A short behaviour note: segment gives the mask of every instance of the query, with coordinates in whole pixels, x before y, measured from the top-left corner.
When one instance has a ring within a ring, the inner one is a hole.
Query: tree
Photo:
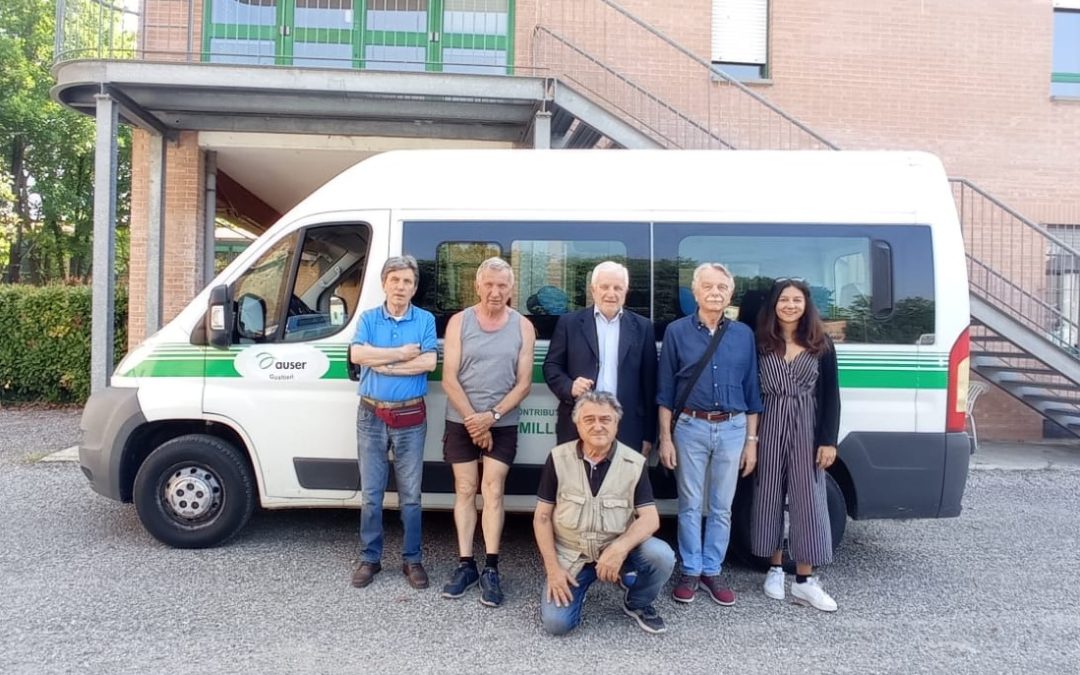
[[[41,283],[60,280],[84,281],[91,273],[91,242],[93,215],[94,119],[67,109],[51,101],[48,93],[53,81],[49,70],[53,56],[55,20],[53,0],[3,0],[0,5],[0,100],[0,236],[6,259],[4,281]],[[118,253],[125,251],[130,195],[130,133],[125,127],[119,139],[120,163],[117,179],[118,199],[117,207]],[[69,29],[88,33],[83,41],[97,39],[89,32],[101,32],[102,22],[82,21],[76,14]],[[118,257],[119,264],[126,267],[126,260]]]

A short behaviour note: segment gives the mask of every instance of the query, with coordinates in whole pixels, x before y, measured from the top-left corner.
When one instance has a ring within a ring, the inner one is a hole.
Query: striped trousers
[[[824,472],[816,466],[813,421],[814,403],[812,391],[798,396],[765,396],[755,477],[751,544],[754,555],[768,557],[782,548],[784,533],[784,506],[786,497],[788,514],[788,546],[791,558],[798,562],[818,566],[832,562],[832,545]]]

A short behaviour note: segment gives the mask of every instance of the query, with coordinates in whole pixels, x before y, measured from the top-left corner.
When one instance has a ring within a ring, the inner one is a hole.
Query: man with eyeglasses
[[[665,332],[658,366],[659,455],[662,465],[675,471],[678,494],[678,546],[682,570],[672,598],[679,603],[693,602],[701,585],[714,602],[726,606],[735,604],[735,594],[720,576],[730,537],[731,507],[741,467],[743,476],[749,475],[756,465],[758,416],[762,408],[753,328],[723,316],[735,292],[735,280],[724,264],[703,262],[694,271],[691,285],[698,310],[671,323]],[[707,504],[708,516],[702,534],[701,518]]]
[[[579,626],[586,592],[596,580],[619,584],[625,589],[622,609],[644,632],[665,633],[666,627],[653,604],[674,568],[674,553],[666,543],[652,536],[659,527],[659,516],[653,498],[644,456],[616,440],[622,408],[613,393],[590,390],[579,395],[571,412],[580,439],[555,446],[542,471],[534,520],[534,531],[547,576],[541,599],[541,618],[545,631],[560,636]]]

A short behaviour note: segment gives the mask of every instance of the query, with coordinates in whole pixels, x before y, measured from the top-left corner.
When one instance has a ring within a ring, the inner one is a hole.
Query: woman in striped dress
[[[790,590],[794,601],[825,611],[836,611],[837,605],[813,576],[813,568],[831,562],[832,546],[824,472],[835,461],[840,409],[836,354],[811,299],[808,285],[802,279],[779,279],[774,285],[768,300],[758,316],[759,369],[764,406],[761,422],[753,508],[752,546],[754,554],[771,559],[764,586],[765,595],[779,600],[785,597],[785,577],[782,565],[784,503],[787,498],[789,521],[788,543],[791,556],[796,562],[796,579]]]

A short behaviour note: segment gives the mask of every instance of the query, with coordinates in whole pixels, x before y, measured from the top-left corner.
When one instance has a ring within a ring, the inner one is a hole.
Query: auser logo
[[[329,361],[324,353],[306,345],[262,345],[243,350],[235,357],[234,368],[243,377],[275,382],[284,382],[319,379],[329,368]]]

